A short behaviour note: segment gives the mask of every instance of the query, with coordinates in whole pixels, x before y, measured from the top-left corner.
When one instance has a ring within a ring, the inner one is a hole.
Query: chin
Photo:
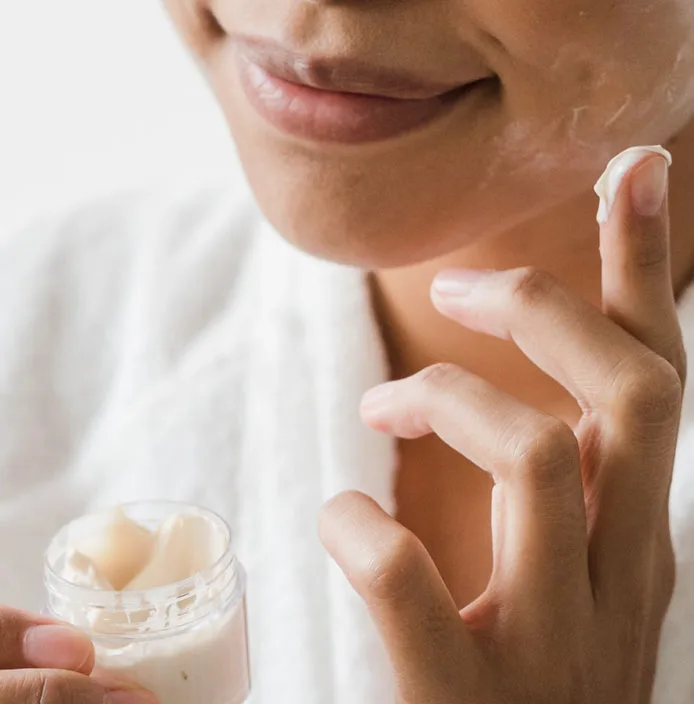
[[[394,188],[390,193],[367,180],[341,193],[335,179],[322,185],[307,185],[306,180],[286,173],[271,181],[253,178],[251,167],[249,176],[256,198],[266,218],[285,239],[298,248],[316,257],[369,270],[407,266],[436,257],[474,242],[476,238],[473,228],[465,229],[466,213],[438,210],[429,197],[409,198]],[[277,186],[277,180],[292,182]]]
[[[535,209],[551,202],[559,194],[537,193],[530,183],[508,188],[505,184],[481,186],[475,172],[451,174],[444,162],[436,158],[428,167],[421,156],[412,165],[400,154],[390,160],[383,155],[373,161],[367,157],[352,165],[343,158],[338,165],[330,159],[306,159],[305,155],[266,152],[267,142],[261,149],[239,141],[242,162],[259,206],[268,220],[283,237],[299,249],[320,258],[369,270],[411,266],[472,246],[512,228],[534,214]],[[584,181],[590,187],[591,173]]]
[[[313,149],[254,136],[253,129],[235,136],[241,161],[261,210],[278,232],[293,245],[317,257],[369,270],[413,265],[471,245],[504,230],[528,214],[528,203],[537,199],[524,188],[507,190],[504,184],[488,184],[477,178],[483,165],[460,169],[464,159],[445,157],[446,146],[426,150],[401,144],[383,145],[379,148],[335,151],[321,147]],[[467,162],[481,158],[479,149]]]
[[[262,195],[260,201],[261,207],[268,220],[285,239],[300,250],[319,258],[367,270],[403,267],[437,257],[467,244],[457,227],[456,237],[441,236],[446,225],[431,222],[426,231],[419,227],[402,212],[399,217],[381,210],[373,216],[364,218],[346,217],[325,218],[315,214],[315,204],[305,203],[280,204],[275,201],[263,204]],[[424,231],[430,236],[426,239],[421,236]]]

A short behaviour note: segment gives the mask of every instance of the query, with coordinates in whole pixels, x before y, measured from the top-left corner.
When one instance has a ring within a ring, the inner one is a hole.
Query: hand
[[[603,312],[590,305],[544,273],[530,269],[495,272],[449,272],[433,286],[433,301],[441,312],[470,328],[513,341],[528,357],[575,396],[583,415],[575,428],[524,405],[461,368],[438,364],[408,379],[379,386],[365,397],[361,413],[370,425],[403,438],[416,438],[432,432],[493,476],[493,573],[484,595],[459,612],[429,555],[416,537],[360,493],[337,496],[322,512],[320,528],[322,541],[366,603],[388,649],[397,679],[400,700],[409,704],[632,704],[649,701],[660,628],[673,590],[674,566],[668,523],[668,496],[678,429],[685,364],[670,278],[667,207],[663,200],[667,171],[663,158],[649,155],[623,180],[608,222],[602,226]]]
[[[94,649],[89,639],[78,630],[41,617],[0,606],[0,704],[157,704],[154,696],[132,684],[103,677],[89,677],[94,667]]]

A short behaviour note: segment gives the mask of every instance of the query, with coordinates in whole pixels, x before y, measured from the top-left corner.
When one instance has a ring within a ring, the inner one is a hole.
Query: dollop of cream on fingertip
[[[600,200],[597,219],[600,224],[606,223],[609,217],[622,181],[628,172],[649,154],[658,154],[664,157],[670,166],[672,162],[672,154],[662,146],[656,145],[650,146],[639,146],[628,148],[613,158],[608,164],[605,170],[595,185],[594,189]]]

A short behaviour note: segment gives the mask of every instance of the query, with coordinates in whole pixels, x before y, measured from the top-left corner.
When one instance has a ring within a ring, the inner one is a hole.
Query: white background
[[[0,0],[0,226],[30,217],[45,208],[121,188],[184,179],[238,178],[238,168],[224,121],[192,60],[187,56],[161,6],[161,0]]]

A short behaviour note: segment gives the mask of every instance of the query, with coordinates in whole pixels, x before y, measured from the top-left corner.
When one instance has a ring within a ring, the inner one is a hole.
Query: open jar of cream
[[[79,518],[62,529],[51,542],[44,561],[49,614],[84,630],[94,640],[97,667],[137,682],[154,693],[162,704],[242,704],[249,697],[250,685],[245,604],[246,579],[244,569],[232,551],[230,529],[218,515],[197,506],[164,502],[142,502]]]

